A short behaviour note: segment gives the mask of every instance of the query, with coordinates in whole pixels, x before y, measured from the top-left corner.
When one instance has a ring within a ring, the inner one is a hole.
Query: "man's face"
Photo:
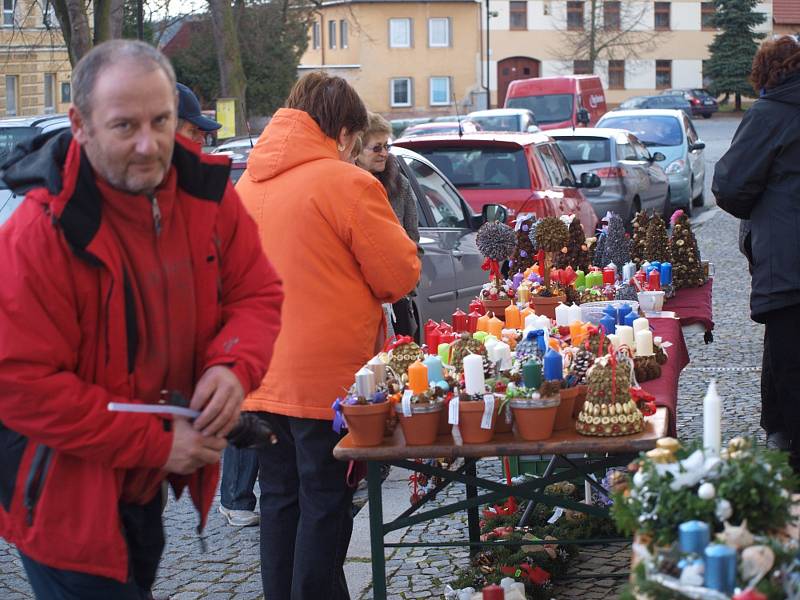
[[[121,191],[134,194],[150,194],[162,183],[170,166],[173,150],[177,119],[177,104],[175,88],[163,70],[149,63],[144,66],[128,61],[104,67],[98,76],[90,98],[92,109],[90,116],[81,115],[73,105],[69,113],[74,136],[84,149],[94,170],[113,187]]]
[[[190,139],[196,143],[203,145],[205,141],[205,134],[198,126],[186,120],[180,120],[178,125],[177,132],[187,138]]]

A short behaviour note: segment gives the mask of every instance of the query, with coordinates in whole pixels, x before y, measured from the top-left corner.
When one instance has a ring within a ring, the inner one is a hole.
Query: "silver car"
[[[600,219],[609,211],[618,213],[628,224],[636,212],[643,210],[668,217],[670,208],[669,182],[665,171],[658,163],[666,158],[661,152],[652,153],[632,134],[624,130],[603,128],[580,128],[576,129],[556,129],[548,132],[558,143],[576,175],[591,173],[598,175],[602,183],[599,188],[585,188],[583,192]]]

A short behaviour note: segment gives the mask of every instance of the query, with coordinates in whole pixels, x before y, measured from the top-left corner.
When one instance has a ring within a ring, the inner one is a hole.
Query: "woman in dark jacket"
[[[743,220],[740,245],[750,264],[752,279],[750,306],[752,319],[765,325],[764,352],[762,374],[762,409],[761,424],[767,433],[770,445],[791,450],[794,469],[800,467],[800,355],[796,348],[800,335],[800,44],[792,35],[766,41],[756,55],[750,79],[760,98],[745,115],[733,139],[731,147],[716,166],[712,189],[720,208]]]
[[[392,132],[390,123],[378,114],[369,113],[367,129],[362,136],[362,148],[356,159],[356,164],[373,174],[383,185],[386,191],[392,208],[401,224],[410,238],[419,245],[418,217],[415,197],[408,180],[402,172],[397,158],[389,152],[389,139]],[[407,296],[393,305],[394,319],[392,324],[395,334],[418,337],[419,326],[411,298]]]

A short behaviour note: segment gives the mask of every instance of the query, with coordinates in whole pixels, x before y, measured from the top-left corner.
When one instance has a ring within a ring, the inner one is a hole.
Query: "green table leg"
[[[467,516],[469,541],[473,543],[480,542],[480,523],[478,509],[477,505],[467,509]],[[466,459],[468,462],[465,469],[465,474],[472,477],[477,477],[476,463],[475,459]],[[466,485],[466,495],[467,499],[472,499],[477,497],[477,487],[473,485]],[[470,546],[470,555],[475,556],[480,550],[480,546]]]
[[[368,498],[372,568],[373,590],[375,600],[386,600],[386,581],[383,525],[382,494],[381,490],[382,482],[380,462],[368,461],[367,467]]]

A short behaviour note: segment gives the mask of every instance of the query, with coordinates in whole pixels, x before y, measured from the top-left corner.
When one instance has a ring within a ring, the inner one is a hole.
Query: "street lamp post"
[[[490,67],[490,6],[489,4],[490,0],[486,0],[486,95],[487,109],[491,109]]]

